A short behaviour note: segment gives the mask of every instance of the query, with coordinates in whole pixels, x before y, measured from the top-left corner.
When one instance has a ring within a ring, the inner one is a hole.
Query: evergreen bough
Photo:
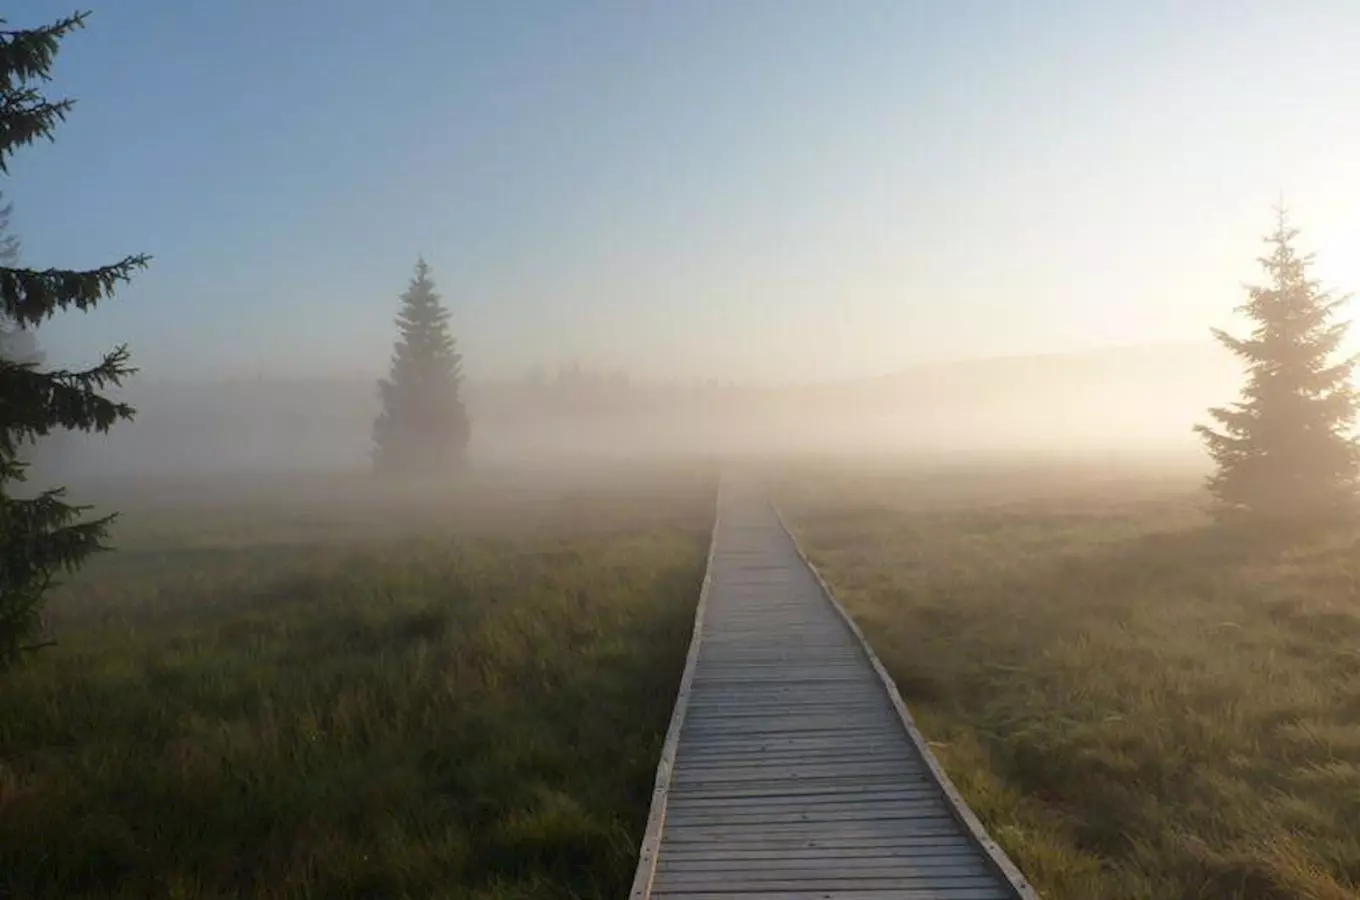
[[[42,599],[58,574],[78,568],[90,554],[102,548],[113,515],[82,521],[87,508],[66,503],[64,488],[49,489],[24,498],[13,494],[28,467],[19,454],[22,446],[57,429],[104,432],[119,420],[131,418],[134,410],[99,393],[133,373],[126,347],[118,346],[88,370],[42,369],[37,361],[0,358],[0,668],[14,664],[25,652],[52,642],[40,640]],[[62,39],[83,25],[88,13],[79,13],[42,28],[0,31],[0,174],[7,174],[13,153],[42,139],[52,140],[54,130],[74,105],[72,99],[49,101],[41,92]],[[71,308],[84,311],[94,307],[150,260],[142,254],[96,270],[29,269],[8,258],[0,268],[0,320],[13,327],[28,328]]]

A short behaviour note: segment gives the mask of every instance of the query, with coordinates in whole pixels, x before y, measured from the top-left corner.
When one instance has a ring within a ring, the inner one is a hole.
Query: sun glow
[[[1355,322],[1342,347],[1342,352],[1349,355],[1360,354],[1360,216],[1337,220],[1324,227],[1312,229],[1317,241],[1309,241],[1307,232],[1300,236],[1305,249],[1309,244],[1315,253],[1314,275],[1320,281],[1323,288],[1341,296],[1349,295],[1349,299],[1342,311],[1342,317]]]

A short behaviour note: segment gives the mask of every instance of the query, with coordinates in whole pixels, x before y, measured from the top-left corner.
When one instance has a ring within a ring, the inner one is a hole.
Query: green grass
[[[1087,898],[1329,900],[1360,896],[1360,535],[1336,534],[1274,547],[1233,537],[1208,525],[1194,480],[1054,472],[851,473],[823,468],[792,473],[779,490],[790,523],[888,666],[935,751],[975,811],[1048,900]]]
[[[52,624],[61,641],[0,681],[0,897],[323,898],[615,898],[627,892],[660,746],[683,663],[711,520],[712,484],[708,476],[683,474],[666,480],[580,487],[509,482],[398,498],[368,490],[341,496],[160,497],[136,501],[114,537],[123,550],[100,558],[53,599]]]

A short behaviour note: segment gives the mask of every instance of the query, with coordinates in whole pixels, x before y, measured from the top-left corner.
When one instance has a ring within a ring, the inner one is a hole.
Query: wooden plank
[[[849,720],[828,715],[812,717],[783,716],[769,718],[752,723],[726,723],[721,720],[697,719],[687,723],[686,731],[690,736],[709,735],[739,735],[755,737],[759,735],[825,733],[846,735],[853,733],[890,733],[889,726],[892,720],[885,715],[869,717],[856,717]]]
[[[907,782],[916,774],[916,770],[904,760],[870,766],[801,764],[797,767],[772,767],[760,769],[743,768],[724,770],[701,770],[680,769],[673,774],[672,784],[689,787],[741,784],[801,784],[843,781],[854,783],[868,776],[897,777]]]
[[[866,874],[859,870],[827,868],[820,873],[796,871],[785,878],[782,870],[735,872],[699,873],[693,875],[669,873],[656,879],[656,890],[660,892],[697,892],[723,890],[732,893],[763,891],[854,888],[859,890],[950,887],[959,888],[995,888],[997,883],[995,875],[979,865],[968,874],[925,872],[918,873],[890,871]]]
[[[889,734],[893,720],[889,712],[875,711],[871,713],[849,714],[838,719],[832,714],[802,715],[781,713],[764,716],[715,716],[697,717],[686,724],[685,733],[692,741],[703,737],[771,735],[818,732],[844,734],[852,728],[862,732]]]
[[[879,850],[890,848],[910,856],[943,848],[965,847],[976,853],[976,848],[970,838],[956,829],[946,834],[920,834],[880,833],[868,835],[837,834],[803,835],[760,834],[747,829],[738,836],[721,841],[699,838],[692,835],[668,835],[662,856],[708,853],[716,857],[727,854],[800,851],[810,853],[822,850],[840,852]]]
[[[730,879],[721,877],[703,880],[675,882],[657,885],[658,895],[669,896],[677,892],[681,896],[692,896],[714,891],[724,891],[727,898],[747,894],[759,898],[775,892],[812,889],[833,890],[849,889],[862,890],[907,890],[913,888],[935,891],[937,880],[928,877],[905,879],[888,878],[866,879],[847,878],[833,873],[827,878],[805,882],[800,879],[773,881],[751,881]],[[950,886],[954,888],[980,890],[995,889],[994,876],[988,875],[983,877],[949,879]]]
[[[862,696],[863,692],[876,688],[871,683],[850,681],[808,683],[805,690],[791,690],[781,696],[769,694],[764,682],[730,680],[723,682],[712,680],[699,685],[695,695],[702,707],[693,715],[699,721],[706,721],[710,715],[721,715],[725,712],[769,708],[771,715],[789,715],[793,711],[833,718],[839,705],[847,715],[868,715],[877,713],[893,722],[893,710],[887,702],[880,703]],[[895,721],[890,731],[897,731]],[[838,705],[839,697],[845,700]]]
[[[927,863],[938,860],[960,859],[977,860],[977,848],[969,841],[960,837],[952,845],[919,846],[892,844],[878,846],[812,847],[745,846],[737,848],[724,845],[678,845],[679,850],[668,846],[659,856],[658,869],[682,865],[700,869],[726,866],[760,866],[763,862],[790,859],[811,864],[826,860],[840,861],[848,864],[862,860],[894,860],[912,863]]]
[[[851,873],[856,877],[889,878],[899,875],[922,875],[940,878],[967,876],[989,877],[989,870],[976,854],[915,861],[894,856],[854,857],[814,860],[799,858],[774,858],[769,861],[778,864],[769,867],[754,865],[742,860],[704,861],[678,868],[664,858],[658,868],[658,885],[662,876],[672,874],[678,879],[694,875],[721,877],[728,874],[766,872],[779,877],[813,878],[832,871]]]
[[[759,802],[764,798],[787,797],[795,804],[829,796],[845,796],[850,797],[877,792],[895,792],[916,793],[916,783],[885,779],[851,782],[842,779],[800,783],[777,782],[745,783],[730,783],[672,791],[670,796],[678,802],[686,803],[719,800],[728,798],[748,803]],[[928,789],[918,793],[929,793]]]
[[[889,820],[936,818],[947,813],[938,797],[907,798],[893,797],[874,801],[849,801],[839,806],[832,804],[753,806],[742,808],[709,808],[705,806],[694,806],[669,810],[667,821],[672,825],[689,827],[747,825],[760,826],[808,822],[827,824],[838,823],[861,823]]]
[[[761,837],[796,838],[810,839],[820,837],[865,838],[898,835],[902,836],[953,835],[959,832],[956,820],[945,814],[927,819],[909,819],[869,820],[829,824],[812,822],[771,824],[755,828],[742,824],[697,824],[668,830],[666,841],[681,840],[704,840],[738,838],[755,834]]]
[[[829,764],[842,765],[864,763],[898,763],[907,768],[906,772],[894,772],[879,778],[865,778],[860,781],[875,781],[884,780],[899,786],[920,785],[934,787],[926,769],[917,759],[901,756],[896,748],[879,750],[868,749],[859,751],[828,747],[818,748],[804,748],[788,750],[738,752],[730,748],[702,753],[695,750],[692,758],[686,761],[686,771],[702,772],[711,770],[753,768],[766,771],[806,764]],[[682,743],[681,748],[691,749]]]
[[[869,716],[880,718],[891,715],[891,709],[885,705],[847,699],[844,703],[836,704],[819,702],[813,703],[800,703],[792,699],[780,706],[767,701],[753,702],[706,703],[702,709],[690,709],[691,722],[705,722],[732,718],[773,717],[792,715],[824,717],[833,715],[839,710],[850,716],[860,717]],[[905,753],[906,749],[899,739],[897,743]]]
[[[843,738],[833,735],[804,735],[795,737],[772,737],[757,741],[744,741],[739,738],[696,742],[682,739],[680,743],[683,752],[693,755],[695,759],[711,756],[755,757],[765,759],[773,759],[781,757],[804,758],[822,753],[844,752],[846,746]],[[900,741],[895,748],[884,736],[871,735],[862,737],[855,744],[870,753],[886,749],[901,750]]]
[[[823,676],[787,677],[750,675],[745,677],[731,675],[699,677],[695,679],[695,690],[722,692],[731,691],[735,692],[748,691],[755,693],[766,691],[774,687],[781,687],[793,693],[814,690],[846,690],[873,687],[873,681],[863,674],[851,676]]]
[[[654,900],[728,900],[748,896],[761,900],[1006,900],[1013,896],[1000,887],[952,887],[944,888],[915,887],[911,888],[870,889],[852,888],[762,891],[758,895],[747,893],[738,894],[728,890],[708,891],[658,892],[653,895]]]
[[[883,806],[892,807],[938,799],[927,790],[907,791],[885,790],[871,793],[831,793],[799,796],[773,795],[763,798],[757,797],[701,798],[678,801],[673,798],[669,805],[668,817],[701,811],[723,813],[730,811],[734,816],[755,812],[767,813],[792,810],[814,814],[868,810]]]
[[[766,831],[789,826],[814,826],[832,829],[842,826],[867,826],[888,822],[928,825],[936,821],[947,822],[951,817],[942,804],[933,799],[919,806],[905,805],[835,812],[803,811],[735,813],[668,815],[668,828],[714,829],[743,827]]]
[[[848,701],[838,707],[834,705],[789,703],[778,707],[762,704],[730,704],[722,705],[710,704],[699,710],[690,710],[691,724],[719,723],[729,719],[759,718],[773,720],[787,718],[815,720],[835,719],[839,713],[841,719],[852,718],[858,720],[865,719],[875,721],[885,720],[891,722],[892,710],[888,705],[864,701]]]
[[[729,752],[700,758],[697,754],[686,761],[686,771],[745,769],[765,769],[776,764],[788,765],[795,761],[801,764],[846,766],[846,765],[899,763],[912,766],[908,759],[904,759],[899,751],[895,749],[872,753],[850,749],[841,749],[815,754],[804,751],[797,756],[775,755],[734,755]]]
[[[916,783],[887,779],[853,782],[842,779],[795,783],[782,782],[730,783],[695,787],[672,791],[672,795],[678,800],[686,803],[725,798],[741,799],[747,802],[758,802],[761,798],[779,796],[790,798],[796,802],[823,796],[854,796],[858,794],[887,791],[911,791]]]
[[[849,754],[858,757],[882,755],[920,764],[899,741],[895,747],[887,739],[889,733],[877,734],[872,732],[860,735],[860,740],[852,743],[834,733],[799,733],[796,740],[776,734],[764,737],[758,741],[741,742],[740,735],[734,733],[728,737],[698,731],[682,736],[680,746],[687,755],[686,764],[702,764],[706,760],[730,759],[736,762],[744,760],[768,763],[783,757],[794,760]],[[737,720],[758,718],[753,717],[732,717]]]
[[[950,877],[970,876],[988,878],[993,884],[997,883],[995,875],[976,852],[975,847],[970,854],[914,858],[883,849],[872,851],[872,855],[835,855],[823,850],[820,855],[765,854],[755,857],[710,859],[663,857],[657,871],[657,881],[666,876],[674,884],[676,879],[686,875],[702,875],[710,878],[745,872],[764,872],[791,877],[811,878],[830,870],[879,876],[908,875],[932,875],[940,881]]]

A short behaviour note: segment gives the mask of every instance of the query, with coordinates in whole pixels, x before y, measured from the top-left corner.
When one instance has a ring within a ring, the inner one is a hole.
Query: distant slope
[[[867,389],[852,389],[851,394],[900,410],[912,409],[919,427],[982,443],[1043,445],[1058,437],[1087,446],[1156,446],[1193,445],[1191,425],[1203,419],[1208,406],[1232,401],[1239,388],[1240,370],[1229,354],[1207,343],[1124,347],[1077,354],[1000,358],[915,368],[874,381]]]

